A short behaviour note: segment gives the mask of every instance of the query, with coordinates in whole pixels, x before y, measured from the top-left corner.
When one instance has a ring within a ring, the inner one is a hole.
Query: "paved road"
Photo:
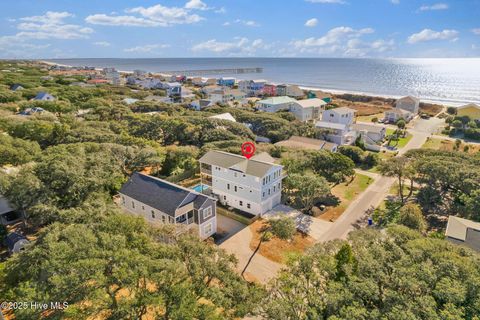
[[[365,217],[367,210],[378,207],[385,198],[396,179],[388,177],[377,176],[372,184],[353,202],[349,206],[341,216],[341,217],[334,222],[331,228],[320,237],[320,241],[327,241],[340,238],[346,238],[347,234],[355,228],[356,223]],[[442,125],[443,119],[432,118],[428,120],[420,119],[416,119],[412,127],[409,131],[413,136],[406,146],[399,150],[398,155],[402,155],[409,150],[419,148],[425,143],[426,139]]]

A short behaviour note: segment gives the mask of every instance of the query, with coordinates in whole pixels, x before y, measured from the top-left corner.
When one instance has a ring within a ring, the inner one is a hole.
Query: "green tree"
[[[407,203],[401,208],[399,212],[399,216],[397,222],[402,225],[403,225],[420,232],[426,232],[427,224],[424,217],[420,207],[416,204],[411,203]]]
[[[398,187],[398,194],[402,203],[409,199],[413,193],[413,186],[414,182],[415,170],[411,163],[409,159],[405,157],[393,157],[384,162],[380,163],[379,168],[380,172],[385,176],[394,177],[397,179]],[[406,180],[410,180],[410,188],[409,192],[406,196],[404,192],[405,188]]]
[[[291,201],[298,207],[301,207],[304,211],[309,211],[315,203],[315,202],[324,197],[328,196],[330,192],[330,188],[325,178],[312,173],[308,173],[304,174],[292,174],[287,177],[284,182],[284,196]]]

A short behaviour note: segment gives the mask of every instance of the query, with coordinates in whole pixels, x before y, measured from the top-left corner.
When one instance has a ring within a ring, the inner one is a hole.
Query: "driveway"
[[[249,227],[233,219],[220,214],[217,214],[217,235],[221,237],[216,239],[216,243],[219,244],[223,243],[225,241],[234,235],[241,230]]]

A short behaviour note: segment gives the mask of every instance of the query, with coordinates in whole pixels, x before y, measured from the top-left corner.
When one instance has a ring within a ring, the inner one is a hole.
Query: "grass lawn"
[[[329,221],[335,221],[357,197],[361,193],[373,182],[373,179],[365,175],[360,174],[356,174],[354,180],[339,184],[332,188],[332,194],[339,198],[340,202],[338,206],[332,207],[327,207],[327,209],[319,218]]]
[[[455,150],[455,141],[443,139],[435,138],[428,138],[426,142],[422,146],[422,148],[427,149],[450,151],[467,152],[470,154],[476,153],[480,151],[480,145],[476,144],[473,144],[462,142],[457,150]],[[468,150],[464,149],[468,146]]]
[[[395,153],[386,151],[384,152],[371,152],[378,154],[379,158],[384,161],[385,161],[395,156]],[[378,166],[376,166],[366,170],[369,172],[375,173],[379,173]]]
[[[262,243],[257,254],[260,254],[270,260],[284,264],[290,259],[302,254],[307,249],[312,246],[315,242],[313,238],[307,235],[297,232],[292,240],[288,241],[279,239],[275,237]],[[258,245],[262,233],[261,231],[265,223],[265,220],[258,220],[249,226],[253,236],[249,245],[251,250],[254,251]]]
[[[395,143],[397,143],[396,146],[398,149],[402,148],[411,140],[412,136],[411,134],[407,133],[406,137],[399,138],[399,140],[397,141],[392,141],[391,145],[395,145]],[[389,128],[387,128],[386,132],[386,136],[388,136],[394,133],[395,129]]]
[[[376,113],[378,114],[364,115],[359,116],[355,119],[359,122],[371,122],[373,118],[375,118],[379,119],[379,120],[384,118],[384,114],[382,113]]]

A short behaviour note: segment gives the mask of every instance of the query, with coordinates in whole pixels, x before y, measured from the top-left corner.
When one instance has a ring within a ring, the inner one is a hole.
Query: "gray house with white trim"
[[[217,226],[216,215],[216,199],[189,189],[174,184],[159,178],[136,172],[130,178],[122,187],[119,192],[121,199],[121,206],[127,211],[135,215],[144,217],[147,222],[154,224],[173,224],[177,226],[179,232],[191,230],[196,231],[201,239],[205,239],[216,233]]]

